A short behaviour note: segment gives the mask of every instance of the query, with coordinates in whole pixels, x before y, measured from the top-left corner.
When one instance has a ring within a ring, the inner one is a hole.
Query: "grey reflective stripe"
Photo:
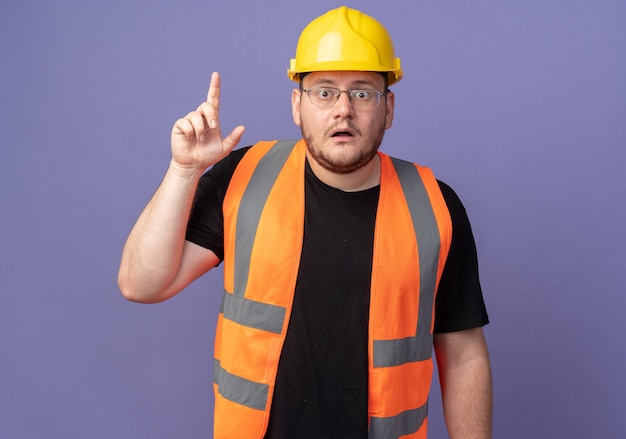
[[[278,334],[281,333],[286,312],[286,308],[278,306],[255,301],[241,297],[225,292],[222,303],[222,307],[223,317],[244,326],[258,329]]]
[[[371,417],[368,437],[373,439],[392,438],[397,438],[414,433],[419,430],[427,416],[428,412],[428,402],[422,406],[416,409],[406,411],[392,417],[384,418]]]
[[[429,333],[432,325],[433,305],[437,275],[440,240],[438,226],[429,196],[415,166],[408,162],[392,159],[400,180],[413,222],[419,250],[420,278],[420,301],[418,319],[418,334]]]
[[[427,360],[432,357],[432,352],[433,334],[420,334],[419,337],[412,337],[396,340],[374,340],[374,367],[390,367],[412,362]]]
[[[416,330],[416,336],[398,340],[374,340],[374,367],[390,367],[412,362],[426,360],[432,357],[432,335],[430,331],[432,323],[433,307],[438,264],[438,257],[432,257],[439,254],[440,241],[437,223],[429,197],[423,182],[414,164],[395,158],[391,159],[401,184],[411,217],[418,245],[420,276],[420,291],[418,317],[418,326]]]
[[[276,179],[297,141],[278,141],[262,158],[257,165],[240,201],[236,227],[236,237],[234,261],[234,294],[243,298],[247,286],[252,249],[263,208]]]
[[[249,408],[259,410],[265,410],[267,403],[269,389],[268,385],[255,382],[234,375],[222,368],[219,360],[214,360],[214,381],[218,386],[218,392],[226,399]]]

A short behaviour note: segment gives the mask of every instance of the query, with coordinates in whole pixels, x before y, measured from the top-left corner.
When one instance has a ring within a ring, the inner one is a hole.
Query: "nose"
[[[350,96],[348,91],[344,91],[342,90],[333,108],[333,110],[335,117],[345,116],[349,116],[353,113],[354,109]]]

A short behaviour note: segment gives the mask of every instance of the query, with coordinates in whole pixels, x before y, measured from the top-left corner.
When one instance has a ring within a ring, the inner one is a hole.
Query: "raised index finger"
[[[207,96],[207,102],[211,103],[215,107],[213,108],[219,109],[220,91],[220,76],[218,72],[213,72],[211,78],[210,84]]]

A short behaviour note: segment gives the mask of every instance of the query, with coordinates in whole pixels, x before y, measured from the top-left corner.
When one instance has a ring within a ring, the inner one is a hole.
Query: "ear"
[[[391,128],[393,122],[395,105],[395,94],[391,91],[389,91],[386,96],[385,103],[386,101],[386,115],[385,128],[387,129]]]
[[[292,103],[292,114],[293,120],[296,126],[300,126],[300,109],[302,92],[298,89],[294,89],[292,92],[291,105]]]

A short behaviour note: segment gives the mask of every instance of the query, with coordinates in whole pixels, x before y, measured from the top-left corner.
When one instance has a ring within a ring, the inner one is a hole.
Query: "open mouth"
[[[332,132],[331,133],[330,137],[335,138],[350,138],[354,137],[354,133],[352,130],[348,129],[337,129]]]

